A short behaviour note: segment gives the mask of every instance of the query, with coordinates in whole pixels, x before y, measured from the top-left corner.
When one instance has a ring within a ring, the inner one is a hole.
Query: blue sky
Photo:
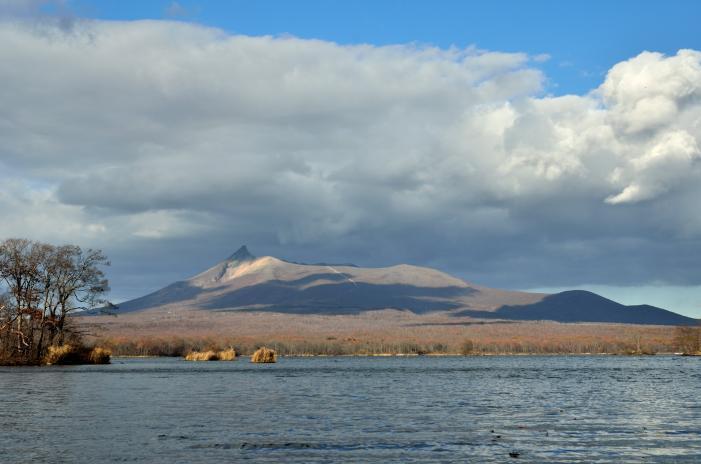
[[[228,32],[250,35],[268,35],[291,34],[297,37],[328,40],[343,44],[367,43],[381,45],[414,42],[442,47],[474,45],[482,49],[510,52],[526,52],[532,55],[547,54],[551,58],[541,65],[549,79],[545,91],[557,95],[568,93],[584,93],[599,85],[605,73],[614,64],[649,49],[671,55],[681,48],[701,49],[701,35],[698,31],[701,14],[701,2],[688,0],[652,1],[639,0],[591,1],[517,0],[472,2],[468,1],[364,0],[343,1],[323,0],[238,0],[222,1],[183,0],[176,2],[165,0],[69,0],[69,5],[77,14],[103,19],[129,20],[144,19],[173,19],[189,21],[224,29]]]

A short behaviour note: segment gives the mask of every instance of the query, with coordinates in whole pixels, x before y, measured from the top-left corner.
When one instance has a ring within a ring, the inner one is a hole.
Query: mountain
[[[157,308],[223,311],[264,311],[299,314],[355,314],[369,310],[398,309],[419,314],[442,311],[455,315],[484,319],[523,320],[550,320],[564,322],[611,322],[674,325],[694,324],[698,321],[660,308],[649,306],[625,306],[589,292],[571,291],[552,295],[495,289],[476,285],[434,269],[403,264],[384,268],[363,268],[348,264],[307,264],[291,262],[268,256],[257,258],[244,245],[227,259],[189,279],[171,284],[153,293],[121,304],[119,312],[144,311]]]
[[[562,322],[596,322],[667,325],[687,325],[698,324],[697,320],[669,311],[649,305],[642,305],[626,306],[591,292],[578,290],[573,290],[545,296],[541,301],[525,305],[511,306],[505,305],[494,311],[463,310],[460,315],[478,318],[516,320],[552,320]]]

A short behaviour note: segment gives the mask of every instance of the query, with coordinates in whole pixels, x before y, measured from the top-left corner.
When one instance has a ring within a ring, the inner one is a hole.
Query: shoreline
[[[489,353],[467,354],[401,354],[393,353],[371,354],[342,354],[338,355],[320,354],[292,354],[278,355],[278,358],[417,358],[422,357],[445,358],[470,358],[493,357],[594,357],[649,357],[653,356],[660,357],[701,357],[701,353],[692,354],[668,352],[651,354],[591,353],[566,353]],[[176,359],[185,360],[184,356],[150,355],[113,355],[111,361],[134,359]],[[52,364],[34,364],[0,363],[0,368],[23,367],[43,367],[52,366]],[[250,358],[251,354],[237,356],[236,360]],[[217,360],[205,362],[231,362],[232,360],[223,361]],[[91,365],[95,364],[74,364],[76,366]],[[63,368],[66,365],[57,365]]]
[[[501,357],[558,357],[562,356],[583,357],[607,357],[611,356],[622,357],[649,357],[653,356],[670,357],[701,357],[701,354],[690,354],[669,352],[649,354],[640,353],[627,354],[623,353],[564,353],[488,353],[466,354],[455,354],[451,353],[445,354],[440,353],[434,354],[412,354],[390,353],[366,354],[341,354],[337,355],[321,354],[290,354],[278,355],[279,358],[368,358],[372,357],[381,358],[415,358],[422,357],[445,358]],[[184,359],[184,356],[148,355],[114,355],[111,359],[144,359],[161,358]],[[237,358],[250,358],[251,354],[237,356]]]
[[[273,348],[279,356],[308,356],[312,355],[343,356],[384,356],[507,355],[628,355],[640,353],[677,353],[685,350],[678,342],[678,328],[667,326],[574,323],[570,324],[541,321],[463,326],[435,324],[448,321],[455,322],[454,318],[440,314],[418,315],[389,310],[353,316],[308,316],[277,314],[243,313],[230,314],[184,311],[174,315],[156,311],[147,314],[125,315],[115,318],[75,319],[81,330],[88,334],[89,343],[110,349],[114,356],[183,356],[191,351],[221,350],[232,348],[239,353],[251,353],[261,346]]]

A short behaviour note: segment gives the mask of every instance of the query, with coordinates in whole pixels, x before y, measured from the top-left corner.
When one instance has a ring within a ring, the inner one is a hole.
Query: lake
[[[554,356],[493,357],[281,358],[277,364],[256,365],[243,358],[233,362],[192,363],[168,358],[133,359],[115,358],[110,366],[0,368],[0,463],[149,462],[164,463],[273,462],[629,462],[701,462],[701,358],[672,357]]]

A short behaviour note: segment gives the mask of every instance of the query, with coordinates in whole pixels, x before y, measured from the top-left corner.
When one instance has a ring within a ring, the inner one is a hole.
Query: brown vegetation
[[[237,354],[235,350],[231,348],[229,348],[229,349],[221,351],[218,354],[219,359],[222,361],[234,361],[236,358]]]
[[[265,347],[261,347],[252,354],[250,361],[253,363],[275,363],[277,360],[277,355],[275,351],[271,349]]]
[[[460,347],[460,353],[463,355],[469,355],[473,354],[474,350],[474,344],[471,340],[467,339],[462,342],[462,343]]]
[[[686,355],[697,355],[701,354],[701,327],[692,327],[685,326],[681,327],[677,327],[675,333],[675,338],[674,338],[677,349],[682,353]]]
[[[111,359],[111,351],[100,347],[94,347],[90,352],[88,358],[90,364],[109,364]]]
[[[185,360],[190,361],[218,361],[219,359],[218,354],[213,351],[208,351],[200,352],[194,351],[189,353],[185,356]]]
[[[66,344],[64,345],[48,347],[46,355],[43,362],[48,365],[65,365],[88,364],[110,364],[111,351],[98,347],[91,348],[75,344]]]
[[[392,310],[367,312],[359,315],[295,315],[278,313],[186,311],[172,310],[127,314],[116,317],[104,316],[77,319],[83,329],[94,334],[95,344],[112,349],[114,355],[183,356],[191,351],[219,351],[232,347],[242,355],[251,355],[259,346],[266,346],[282,356],[297,355],[368,355],[391,354],[411,355],[430,354],[604,354],[671,353],[679,351],[675,338],[675,327],[593,323],[517,322],[482,321],[440,313],[420,315]]]
[[[116,355],[131,356],[183,356],[179,353],[190,353],[187,347],[235,345],[238,353],[249,355],[255,352],[257,346],[263,344],[274,350],[278,355],[289,356],[342,356],[357,355],[364,356],[387,355],[478,355],[501,354],[627,354],[632,355],[674,352],[674,345],[653,343],[644,345],[643,349],[638,351],[633,343],[625,339],[604,342],[584,343],[577,341],[542,341],[538,343],[523,342],[518,339],[491,339],[485,343],[473,342],[471,350],[468,344],[463,343],[449,344],[434,342],[425,343],[409,340],[389,342],[375,339],[365,340],[361,339],[329,341],[325,340],[282,340],[270,339],[254,342],[246,342],[242,336],[239,342],[230,337],[222,338],[218,341],[214,338],[208,337],[204,339],[192,338],[180,338],[173,340],[158,338],[151,339],[145,338],[134,340],[122,338],[100,338],[99,343],[111,348]],[[180,347],[173,351],[167,347]]]
[[[209,351],[191,351],[185,355],[185,360],[190,361],[231,361],[235,360],[237,354],[234,349],[229,348],[225,350],[219,351],[207,350]]]

